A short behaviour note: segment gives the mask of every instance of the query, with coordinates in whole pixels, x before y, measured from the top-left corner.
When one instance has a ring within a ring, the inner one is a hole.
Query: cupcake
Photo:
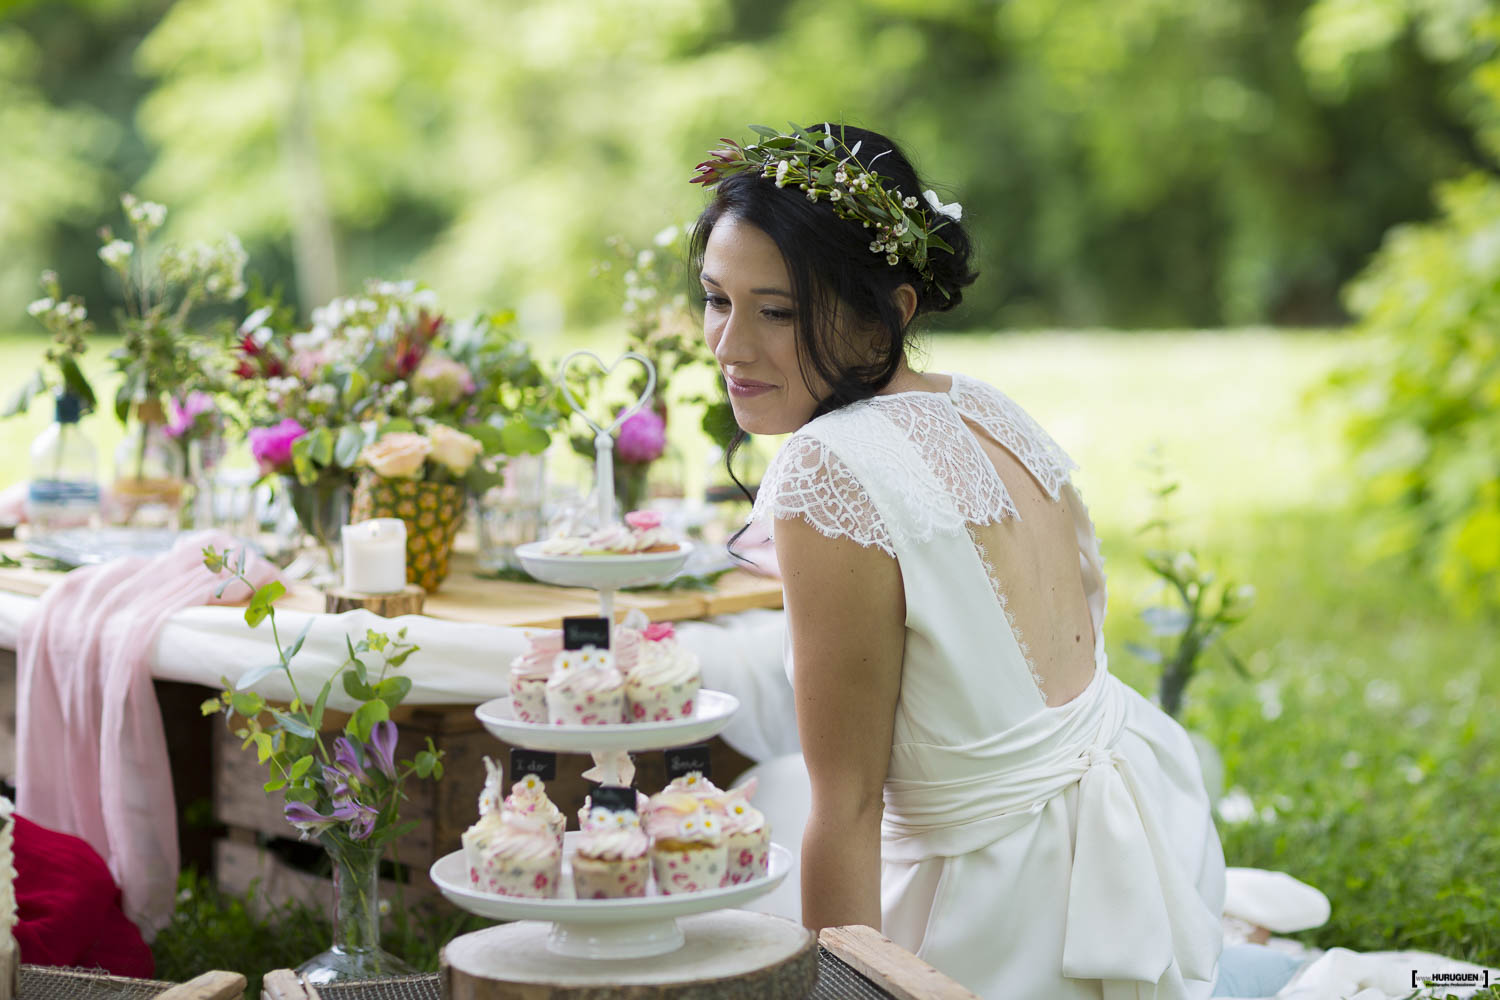
[[[553,833],[560,849],[562,845],[566,826],[565,816],[546,794],[543,782],[535,774],[527,774],[524,778],[514,783],[510,795],[506,796],[502,805],[502,812],[534,818],[543,823],[546,828]]]
[[[646,819],[646,832],[650,836],[652,866],[658,890],[663,895],[702,891],[720,887],[726,868],[726,850],[721,828],[722,813],[715,802],[682,792],[667,790],[651,798]]]
[[[594,556],[631,555],[675,551],[682,547],[670,530],[662,526],[662,514],[654,511],[634,511],[625,515],[625,525],[612,524],[597,529],[586,535],[559,535],[541,542],[540,550],[543,554],[555,556]]]
[[[483,848],[475,885],[482,890],[502,895],[541,898],[553,898],[556,894],[561,870],[562,848],[545,822],[536,816],[506,811],[501,817],[501,823]]]
[[[664,791],[680,792],[692,795],[699,798],[721,799],[726,793],[707,778],[699,771],[693,770],[680,775],[669,783]]]
[[[469,869],[471,882],[477,885],[481,879],[479,874],[484,850],[501,825],[501,811],[502,807],[500,795],[502,777],[500,769],[487,755],[484,761],[487,772],[486,781],[478,802],[479,820],[461,835],[461,841]]]
[[[748,802],[756,789],[757,779],[752,777],[745,783],[729,790],[717,799],[724,809],[723,828],[726,847],[726,870],[723,885],[737,884],[768,875],[770,828],[765,816]]]
[[[586,645],[583,649],[564,650],[557,654],[554,667],[545,687],[547,709],[550,722],[555,725],[596,725],[617,724],[624,721],[625,703],[624,680],[615,665],[611,652]]]
[[[562,650],[561,631],[551,630],[528,635],[529,650],[517,657],[510,663],[510,692],[514,716],[518,721],[544,724],[548,722],[548,715],[545,688],[557,656]]]
[[[695,701],[701,686],[701,676],[697,658],[675,640],[673,626],[668,623],[655,623],[644,629],[635,665],[626,675],[625,692],[629,722],[668,721],[692,716]]]
[[[571,863],[575,897],[581,899],[644,897],[650,874],[650,841],[641,826],[638,813],[633,810],[613,811],[600,805],[580,814],[582,828]]]

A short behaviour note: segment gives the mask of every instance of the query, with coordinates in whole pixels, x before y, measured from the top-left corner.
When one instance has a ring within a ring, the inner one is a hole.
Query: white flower
[[[1192,553],[1184,551],[1177,554],[1172,563],[1172,569],[1179,577],[1185,577],[1193,574],[1197,568],[1196,561]]]
[[[841,168],[836,173],[834,178],[837,183],[844,184],[848,182],[848,176],[845,170]]]
[[[904,208],[916,208],[918,205],[918,199],[913,196],[908,196],[903,199],[902,204]]]
[[[307,395],[307,401],[311,404],[316,405],[331,406],[337,401],[337,390],[332,384],[322,383],[308,390]]]
[[[876,241],[878,242],[870,242],[869,247],[870,251],[874,253],[881,253],[884,249],[884,243]]]
[[[665,247],[669,246],[677,240],[679,235],[679,228],[675,225],[669,225],[657,233],[653,239],[653,243],[658,247]]]
[[[377,904],[377,908],[379,915],[384,916],[388,915],[391,911],[391,902],[387,899],[381,898]]]
[[[811,189],[807,191],[807,199],[811,202],[816,203],[817,199],[817,193],[816,189]]]
[[[887,261],[888,265],[893,266],[897,265],[899,262],[899,256],[893,252],[887,255]]]
[[[836,188],[831,190],[829,195],[830,201],[836,202],[842,199],[842,192]]]
[[[49,296],[36,300],[30,303],[27,308],[28,314],[34,317],[39,317],[53,309],[55,302]]]
[[[894,235],[898,237],[905,234],[908,228],[904,220],[896,224],[892,231]]]
[[[119,239],[114,239],[100,248],[98,254],[100,258],[107,266],[117,269],[123,268],[133,252],[133,246],[131,242]]]
[[[465,475],[484,449],[482,443],[471,436],[442,424],[433,424],[426,433],[431,446],[430,453],[432,458],[449,469],[454,474],[460,476]]]
[[[933,210],[956,221],[961,220],[962,208],[960,203],[943,204],[932,189],[928,189],[924,193],[925,198]]]
[[[1218,803],[1216,808],[1221,818],[1228,824],[1236,825],[1255,819],[1256,811],[1253,801],[1244,789],[1236,787],[1230,790]]]
[[[643,269],[649,268],[655,262],[655,254],[653,250],[646,249],[639,252],[637,256],[636,263],[637,267]]]
[[[790,166],[790,160],[781,160],[776,169],[776,182],[777,187],[783,187],[786,181],[786,177]]]
[[[1358,751],[1350,750],[1343,754],[1340,761],[1341,765],[1344,769],[1351,770],[1359,767],[1363,760],[1362,756]]]

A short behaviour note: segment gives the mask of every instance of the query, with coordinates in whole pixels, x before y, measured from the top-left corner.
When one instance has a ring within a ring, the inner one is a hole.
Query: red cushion
[[[134,924],[123,914],[120,891],[101,857],[82,839],[48,829],[15,815],[15,885],[19,920],[14,932],[22,963],[104,969],[115,975],[150,979],[154,974],[153,955]]]

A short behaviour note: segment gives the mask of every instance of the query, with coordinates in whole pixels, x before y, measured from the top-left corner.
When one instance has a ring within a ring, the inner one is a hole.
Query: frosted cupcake
[[[714,802],[681,792],[665,791],[651,798],[645,823],[647,833],[651,840],[652,867],[658,890],[663,895],[702,891],[720,887],[726,871],[726,849],[721,827],[722,814]]]
[[[699,798],[709,798],[720,800],[726,793],[707,778],[699,771],[694,770],[687,772],[672,780],[663,791],[679,792],[689,794]]]
[[[514,814],[538,820],[553,834],[560,849],[562,845],[566,826],[565,816],[546,794],[544,784],[535,774],[529,774],[512,785],[511,793],[503,800],[501,812],[508,814]]]
[[[768,872],[770,826],[763,814],[748,802],[755,790],[758,779],[752,778],[743,784],[727,791],[718,799],[724,810],[723,826],[726,848],[726,870],[723,885],[737,884],[766,876]]]
[[[543,821],[533,816],[507,811],[501,818],[501,822],[483,849],[475,883],[479,889],[501,895],[541,898],[553,898],[556,894],[561,868],[562,850],[552,832]]]
[[[471,883],[478,885],[480,880],[479,870],[482,866],[483,852],[501,825],[501,798],[502,776],[500,768],[487,756],[483,758],[487,773],[485,784],[478,801],[479,820],[461,835],[461,841],[469,869]]]
[[[509,684],[514,716],[518,721],[544,724],[549,720],[545,691],[546,683],[551,674],[556,657],[562,650],[562,636],[560,631],[552,630],[532,634],[528,637],[529,649],[511,661]]]
[[[662,525],[662,514],[652,511],[634,511],[625,515],[625,525],[611,524],[595,530],[586,535],[559,535],[541,542],[540,550],[543,554],[558,556],[590,556],[631,555],[675,551],[681,547],[674,535]]]
[[[610,651],[587,646],[581,649],[564,650],[556,655],[554,667],[545,687],[548,716],[553,725],[597,725],[616,724],[624,722],[625,704],[624,679],[615,665]]]
[[[571,864],[575,897],[581,899],[644,897],[650,876],[649,838],[641,827],[638,812],[631,810],[612,811],[601,806],[580,814],[582,829]]]
[[[669,623],[653,623],[645,629],[635,665],[626,675],[625,692],[629,722],[668,721],[692,716],[695,701],[702,684],[698,658],[675,640],[673,626]]]

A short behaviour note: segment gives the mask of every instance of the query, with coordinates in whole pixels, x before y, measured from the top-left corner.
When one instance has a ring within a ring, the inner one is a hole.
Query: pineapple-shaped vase
[[[406,565],[408,582],[417,584],[430,593],[436,590],[448,574],[452,547],[464,513],[465,490],[462,484],[384,478],[367,469],[361,471],[355,490],[351,511],[351,523],[376,518],[399,518],[405,522],[407,551]]]

